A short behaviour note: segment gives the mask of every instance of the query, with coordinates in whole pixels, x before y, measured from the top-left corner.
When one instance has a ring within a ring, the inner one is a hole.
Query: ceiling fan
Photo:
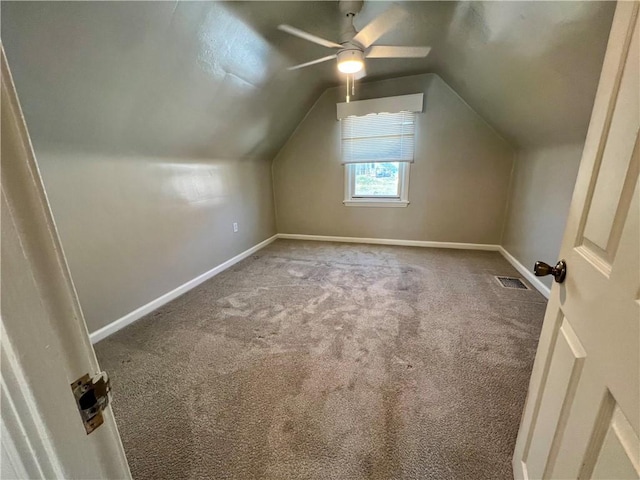
[[[349,1],[341,0],[339,4],[340,10],[345,16],[340,43],[330,41],[285,24],[278,25],[278,29],[311,42],[330,48],[338,49],[337,53],[287,68],[291,71],[334,59],[337,59],[338,70],[344,74],[351,75],[353,79],[360,79],[366,75],[365,66],[365,58],[422,58],[428,55],[431,47],[421,46],[397,46],[373,45],[378,39],[408,17],[407,11],[395,4],[390,8],[376,17],[358,32],[353,25],[353,19],[363,6],[364,1]]]

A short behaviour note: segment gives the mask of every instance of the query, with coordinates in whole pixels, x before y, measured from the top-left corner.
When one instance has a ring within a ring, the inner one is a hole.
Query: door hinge
[[[101,372],[92,377],[88,373],[83,376],[71,384],[71,388],[75,398],[77,406],[87,434],[91,433],[104,422],[102,411],[109,405],[110,397],[110,382],[106,372]]]

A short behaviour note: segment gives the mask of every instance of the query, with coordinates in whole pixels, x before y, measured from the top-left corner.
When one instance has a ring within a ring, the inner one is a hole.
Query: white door
[[[4,53],[0,46],[1,68],[1,255],[0,259],[1,299],[1,424],[2,462],[0,469],[0,478],[45,478],[50,479],[131,478],[116,426],[109,407],[104,414],[104,424],[88,435],[80,416],[70,384],[85,374],[95,375],[99,370],[51,215]]]
[[[515,478],[547,478],[572,479],[578,478],[621,479],[640,478],[640,300],[639,170],[640,86],[640,45],[638,21],[638,2],[618,2],[560,255],[568,263],[565,283],[554,283],[545,318],[513,460]]]

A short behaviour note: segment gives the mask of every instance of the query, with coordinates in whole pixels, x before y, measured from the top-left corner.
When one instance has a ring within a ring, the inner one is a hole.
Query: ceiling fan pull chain
[[[346,83],[347,88],[346,91],[346,103],[349,103],[350,101],[350,90],[349,79],[349,75],[347,75],[346,78],[347,82]]]

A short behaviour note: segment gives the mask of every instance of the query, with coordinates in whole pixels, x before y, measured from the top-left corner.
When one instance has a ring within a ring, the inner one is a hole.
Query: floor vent
[[[529,289],[519,278],[510,277],[496,276],[496,278],[502,287],[506,288],[519,289]]]

